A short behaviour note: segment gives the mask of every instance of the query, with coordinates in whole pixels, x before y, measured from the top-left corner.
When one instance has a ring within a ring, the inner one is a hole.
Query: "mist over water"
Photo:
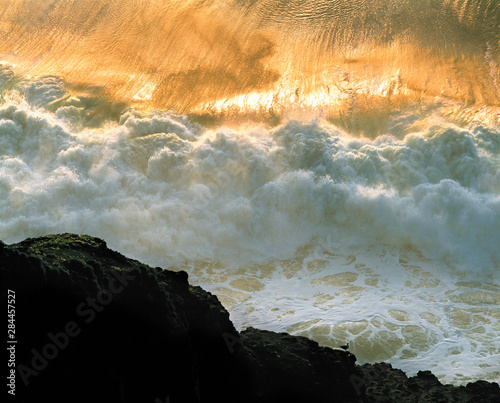
[[[499,85],[500,7],[496,1],[227,1],[0,1],[0,204],[0,239],[8,243],[49,233],[76,232],[105,238],[109,246],[152,265],[189,271],[191,281],[217,294],[238,327],[253,326],[305,335],[333,348],[348,341],[360,362],[388,361],[411,374],[429,368],[446,382],[463,383],[476,379],[500,380],[500,90]]]

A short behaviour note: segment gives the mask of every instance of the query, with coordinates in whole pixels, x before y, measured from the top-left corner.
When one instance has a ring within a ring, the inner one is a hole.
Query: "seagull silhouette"
[[[349,350],[349,342],[347,342],[346,345],[341,345],[340,347],[345,350]]]

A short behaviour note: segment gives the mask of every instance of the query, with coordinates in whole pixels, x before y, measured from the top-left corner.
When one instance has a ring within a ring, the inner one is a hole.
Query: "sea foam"
[[[432,110],[411,109],[396,111],[383,134],[374,138],[354,136],[323,118],[290,119],[272,127],[258,125],[205,127],[186,116],[160,111],[146,113],[129,108],[116,121],[91,108],[91,100],[68,95],[61,79],[54,77],[27,79],[4,91],[0,111],[0,239],[8,243],[49,233],[69,232],[84,233],[104,238],[111,247],[153,265],[188,270],[191,281],[215,292],[230,311],[237,327],[254,326],[303,334],[333,347],[350,340],[359,361],[389,360],[410,373],[429,368],[446,380],[458,383],[471,379],[498,379],[499,335],[500,196],[499,127],[473,119],[464,124],[449,114],[458,105],[440,100]]]

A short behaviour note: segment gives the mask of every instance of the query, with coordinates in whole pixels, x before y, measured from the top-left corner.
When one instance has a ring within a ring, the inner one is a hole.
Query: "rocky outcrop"
[[[258,401],[274,402],[278,401],[325,402],[348,402],[361,400],[350,379],[354,374],[361,375],[356,368],[354,355],[341,351],[319,346],[317,343],[304,337],[292,336],[285,333],[277,333],[249,328],[241,333],[241,342],[244,348],[253,376],[248,378],[251,383],[251,389]]]
[[[361,367],[362,377],[357,385],[364,390],[365,401],[376,403],[391,402],[426,402],[433,403],[500,402],[500,389],[498,384],[481,381],[470,383],[466,386],[443,385],[430,371],[419,371],[416,376],[408,378],[404,372],[398,369],[394,369],[390,364],[384,363],[365,364]]]
[[[497,402],[500,395],[497,383],[478,382],[462,388],[441,385],[431,373],[421,373],[416,377],[408,379],[405,374],[385,364],[375,367],[355,365],[355,357],[348,352],[321,347],[315,342],[304,338],[250,328],[238,334],[229,319],[229,315],[215,296],[198,287],[189,285],[186,273],[152,268],[108,249],[104,241],[87,236],[61,234],[26,240],[13,246],[0,243],[0,268],[5,298],[9,298],[15,309],[15,333],[11,333],[10,358],[16,371],[14,385],[16,401],[25,402],[43,401],[60,402],[249,402],[375,402],[466,401]]]

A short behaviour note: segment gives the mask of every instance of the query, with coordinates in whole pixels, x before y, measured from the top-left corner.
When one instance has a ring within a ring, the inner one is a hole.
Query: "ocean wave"
[[[44,78],[21,85],[23,97],[6,99],[0,109],[2,208],[2,240],[12,241],[49,232],[84,232],[104,237],[116,248],[135,252],[138,257],[155,256],[160,260],[219,258],[245,254],[249,260],[291,256],[300,247],[330,236],[346,247],[382,244],[417,248],[428,257],[467,267],[497,267],[500,261],[497,241],[500,237],[500,194],[499,133],[495,127],[477,122],[461,127],[444,119],[448,106],[428,116],[408,118],[410,111],[392,117],[398,128],[373,139],[352,136],[323,119],[291,120],[272,128],[256,125],[243,128],[220,127],[208,129],[186,117],[166,112],[142,113],[133,109],[123,113],[118,122],[106,121],[99,128],[85,126],[87,109],[74,106],[78,99],[67,97],[59,78]]]

